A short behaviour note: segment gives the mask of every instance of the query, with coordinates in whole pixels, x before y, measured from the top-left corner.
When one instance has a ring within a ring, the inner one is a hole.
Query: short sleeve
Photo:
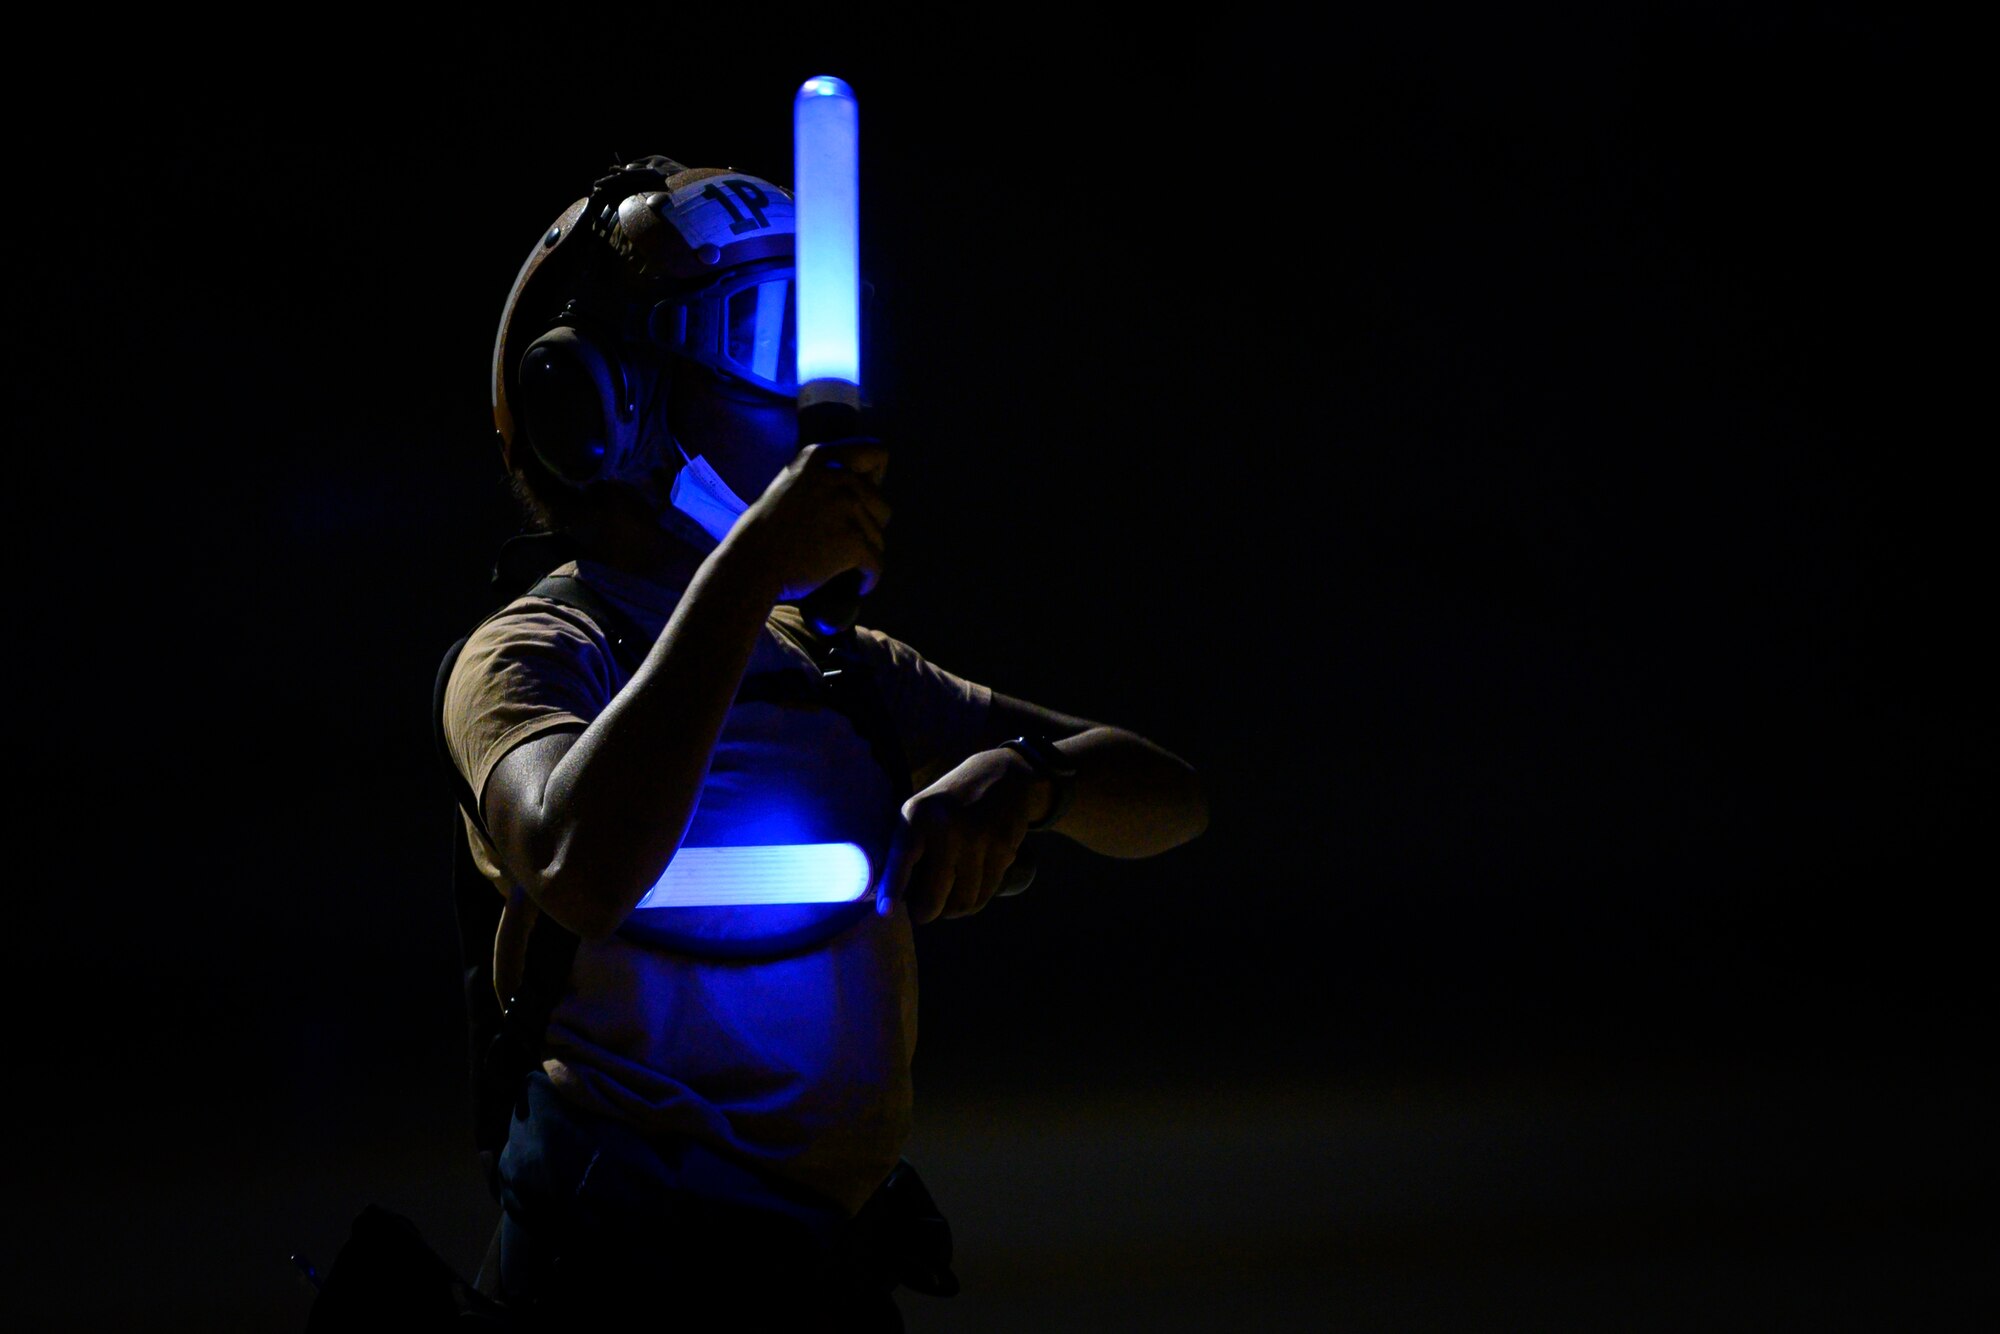
[[[589,621],[568,607],[541,598],[518,599],[481,625],[469,638],[447,684],[443,712],[444,737],[452,759],[480,801],[492,769],[511,750],[544,734],[585,728],[614,696],[621,683],[607,646]]]
[[[985,747],[992,691],[929,662],[908,645],[881,632],[855,627],[856,645],[869,663],[885,707],[895,724],[919,791],[969,755]]]

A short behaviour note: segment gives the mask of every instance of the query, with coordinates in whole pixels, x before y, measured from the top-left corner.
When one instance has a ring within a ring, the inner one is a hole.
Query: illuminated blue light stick
[[[842,79],[820,75],[803,83],[795,99],[796,255],[798,293],[797,368],[801,409],[832,401],[857,410],[860,405],[858,214],[858,109],[852,90]]]
[[[822,74],[804,82],[794,102],[799,439],[801,446],[843,438],[858,432],[860,408],[860,288],[858,246],[858,108],[852,89],[840,78]],[[860,598],[861,573],[852,570],[827,582],[800,604],[808,622],[822,635],[835,635],[852,623]]]
[[[837,77],[821,76],[806,81],[795,98],[795,145],[797,360],[800,446],[855,435],[860,411],[857,125],[856,103],[850,87]],[[682,846],[635,909],[854,903],[870,891],[871,869],[867,853],[853,842],[754,846]],[[801,605],[810,625],[829,637],[850,625],[860,596],[860,573],[854,570],[827,582]],[[776,344],[755,349],[757,373],[776,376]],[[760,309],[758,328],[773,325]]]
[[[870,867],[866,852],[851,842],[812,844],[679,848],[664,874],[635,907],[639,908],[743,906],[761,904],[844,903],[858,899],[869,889]]]

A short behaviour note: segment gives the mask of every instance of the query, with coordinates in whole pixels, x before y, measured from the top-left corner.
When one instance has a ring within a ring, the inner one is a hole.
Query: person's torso
[[[754,648],[739,697],[727,715],[675,864],[740,864],[794,849],[852,849],[866,868],[858,912],[836,902],[765,902],[641,908],[617,936],[579,946],[568,990],[550,1018],[546,1068],[563,1094],[655,1135],[687,1135],[855,1208],[895,1165],[910,1124],[910,1062],[916,1038],[916,959],[906,911],[881,918],[872,909],[872,886],[883,872],[906,780],[884,770],[880,750],[823,686],[803,631],[779,609]],[[615,576],[592,582],[651,642],[672,606],[626,596]],[[844,875],[855,875],[856,856],[843,859]]]

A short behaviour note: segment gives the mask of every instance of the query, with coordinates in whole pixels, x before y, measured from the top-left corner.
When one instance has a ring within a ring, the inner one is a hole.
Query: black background
[[[1950,38],[1865,5],[1484,11],[1432,6],[1302,24],[1244,15],[1133,23],[913,9],[842,26],[758,13],[733,28],[640,12],[417,28],[396,21],[83,35],[55,59],[52,95],[17,93],[16,501],[27,515],[16,743],[29,802],[17,831],[19,1100],[35,1215],[27,1299],[48,1325],[297,1327],[287,1250],[326,1260],[368,1199],[406,1210],[467,1270],[492,1220],[461,1140],[462,1057],[443,798],[430,763],[427,696],[439,652],[484,612],[490,554],[516,524],[492,444],[487,385],[493,328],[514,271],[555,215],[615,158],[653,152],[790,180],[790,93],[815,72],[847,77],[862,102],[864,266],[880,294],[867,377],[894,455],[891,573],[862,618],[994,688],[1142,731],[1197,765],[1214,809],[1205,837],[1155,861],[1112,863],[1053,842],[1030,896],[924,932],[918,1141],[960,1227],[969,1292],[953,1309],[908,1302],[913,1329],[1678,1327],[1971,1313],[1992,1167],[1975,1029],[1987,952],[1974,925],[1991,785],[1973,546],[1987,514],[1949,398],[1974,367],[1953,326],[1972,297]],[[1051,1242],[1060,1162],[1103,1174],[1075,1244]],[[1139,1179],[1165,1169],[1186,1212],[1154,1215]],[[1235,1209],[1229,1265],[1189,1266]]]

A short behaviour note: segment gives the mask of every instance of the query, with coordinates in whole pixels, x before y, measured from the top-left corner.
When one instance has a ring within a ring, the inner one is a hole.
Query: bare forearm
[[[1205,830],[1208,816],[1206,796],[1192,767],[1164,749],[1127,730],[1097,725],[1055,744],[1077,768],[1075,794],[1069,808],[1053,829],[1098,853],[1124,859],[1156,855],[1195,838]]]
[[[614,930],[655,882],[677,849],[695,807],[721,728],[778,589],[759,563],[725,542],[701,565],[659,638],[630,682],[581,735],[550,773],[539,810],[541,883],[543,905],[590,936]]]

